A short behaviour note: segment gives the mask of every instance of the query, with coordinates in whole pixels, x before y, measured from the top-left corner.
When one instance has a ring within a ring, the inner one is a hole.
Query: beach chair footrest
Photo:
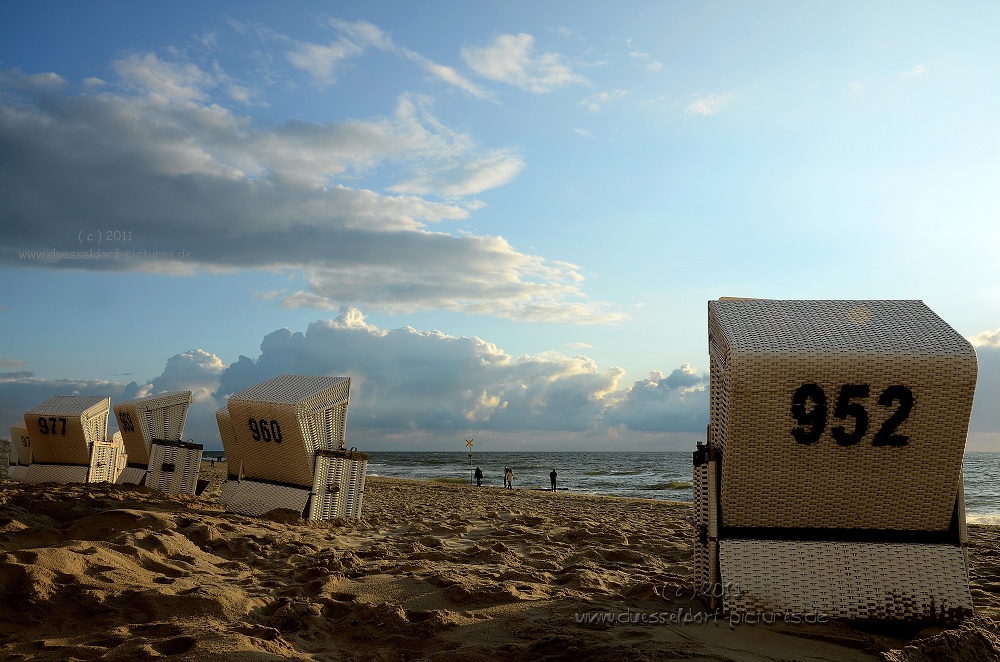
[[[310,494],[309,488],[267,483],[244,479],[240,481],[227,481],[223,486],[220,501],[224,504],[226,511],[251,516],[259,516],[276,509],[288,509],[302,514],[305,510]]]
[[[723,610],[728,613],[780,613],[800,616],[823,614],[830,618],[953,621],[974,613],[967,577],[967,569],[962,546],[944,544],[793,541],[730,539],[718,542],[719,582],[726,592],[722,597]]]
[[[49,482],[62,483],[86,483],[88,479],[89,467],[85,465],[32,464],[26,467],[23,483],[45,483]]]

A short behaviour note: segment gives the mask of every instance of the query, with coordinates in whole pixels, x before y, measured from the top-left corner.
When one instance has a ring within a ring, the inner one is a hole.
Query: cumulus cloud
[[[147,395],[162,392],[190,390],[194,402],[211,401],[213,391],[217,388],[219,378],[225,367],[220,358],[203,350],[197,349],[173,356],[168,361],[162,374],[150,382]]]
[[[26,410],[53,395],[85,394],[112,397],[112,403],[163,391],[190,390],[196,394],[187,419],[184,437],[213,448],[222,448],[213,414],[234,393],[281,374],[350,376],[352,380],[348,427],[349,444],[372,449],[436,449],[453,439],[488,437],[492,448],[533,447],[610,450],[639,442],[644,449],[677,450],[688,448],[704,434],[709,414],[709,378],[686,364],[668,373],[655,370],[628,385],[620,368],[601,369],[590,357],[549,352],[538,356],[512,356],[492,342],[476,337],[454,337],[438,331],[422,331],[408,326],[389,330],[371,324],[357,308],[344,308],[336,318],[314,322],[303,332],[280,328],[263,337],[257,357],[242,356],[228,366],[207,350],[192,350],[168,358],[162,374],[144,384],[75,380],[43,380],[25,371],[0,373],[0,421],[4,436],[11,425],[19,425]],[[991,404],[1000,396],[1000,346],[979,346],[980,378],[970,432],[985,439],[1000,435],[1000,420]]]
[[[221,401],[233,393],[282,373],[343,375],[352,377],[351,417],[359,429],[398,431],[406,430],[441,431],[473,429],[518,430],[583,430],[596,425],[622,373],[617,368],[600,372],[591,360],[581,356],[553,358],[511,357],[494,344],[475,337],[454,337],[435,331],[421,331],[408,327],[385,331],[367,323],[359,311],[350,308],[335,319],[312,323],[304,334],[282,329],[265,336],[257,359],[242,357],[221,375],[217,396]]]
[[[119,62],[120,87],[76,96],[65,94],[51,79],[6,71],[0,79],[0,215],[9,221],[0,228],[5,250],[0,262],[24,267],[26,251],[38,251],[29,261],[35,267],[190,273],[197,270],[294,269],[307,271],[311,290],[292,294],[287,303],[336,309],[343,305],[368,305],[381,311],[436,307],[526,319],[565,319],[566,309],[581,313],[578,322],[603,322],[623,317],[603,304],[586,300],[579,270],[519,252],[502,238],[430,230],[433,225],[466,220],[482,203],[469,197],[512,181],[524,167],[523,159],[510,148],[482,148],[470,135],[446,128],[433,114],[429,99],[402,95],[391,116],[315,123],[296,120],[265,128],[211,101],[211,91],[226,79],[184,62],[165,62],[151,54],[133,55]],[[134,241],[103,259],[78,259],[67,253],[97,247],[80,244],[79,236],[96,228],[129,229]],[[384,183],[379,190],[358,185],[367,179]]]
[[[1000,328],[990,331],[985,331],[969,338],[969,340],[976,348],[996,348],[1000,349]]]
[[[995,404],[1000,401],[1000,329],[985,331],[969,339],[976,348],[978,359],[978,377],[972,417],[970,423],[970,433],[993,433],[995,438],[1000,431],[1000,411]],[[995,451],[1000,450],[994,446],[985,450]]]
[[[491,45],[480,47],[469,47],[462,49],[462,56],[467,65],[482,77],[508,84],[533,93],[547,93],[558,87],[573,84],[588,83],[586,78],[574,72],[564,56],[556,53],[543,53],[537,56],[534,52],[534,36],[522,33],[517,35],[505,34],[498,36]]]
[[[687,363],[664,377],[663,372],[653,371],[646,379],[635,382],[626,392],[620,404],[605,417],[609,423],[620,423],[633,430],[660,431],[666,430],[695,433],[704,432],[708,421],[709,405],[709,380],[707,374],[698,375]]]

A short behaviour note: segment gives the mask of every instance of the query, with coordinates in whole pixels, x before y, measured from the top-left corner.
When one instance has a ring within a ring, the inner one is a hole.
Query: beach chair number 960
[[[810,382],[798,388],[792,397],[791,412],[799,426],[792,429],[792,435],[798,443],[809,445],[818,441],[826,429],[828,422],[828,408],[827,395],[821,387]],[[843,384],[833,410],[833,418],[841,420],[854,419],[853,429],[849,430],[847,425],[836,425],[829,430],[837,444],[843,446],[853,446],[862,441],[869,428],[869,415],[863,403],[869,398],[870,386],[866,384]],[[914,398],[910,389],[902,385],[891,385],[882,392],[878,399],[878,405],[885,408],[895,408],[872,438],[872,446],[898,447],[907,445],[909,436],[896,433],[897,428],[907,419],[914,403]]]
[[[259,421],[252,417],[248,419],[248,423],[252,436],[255,441],[259,441],[281,443],[282,437],[279,423],[275,420],[271,420],[259,419]]]

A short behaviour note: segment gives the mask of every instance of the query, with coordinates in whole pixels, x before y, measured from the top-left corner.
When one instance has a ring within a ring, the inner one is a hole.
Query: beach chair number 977
[[[279,423],[275,420],[271,420],[259,419],[259,421],[252,417],[248,419],[248,423],[252,436],[255,441],[259,441],[281,443],[282,437]]]
[[[39,417],[38,420],[39,429],[41,434],[50,435],[55,435],[60,434],[64,437],[66,434],[66,423],[67,419],[64,417],[54,418],[56,417]],[[57,423],[61,423],[61,433],[57,424]]]
[[[821,387],[814,383],[807,383],[798,388],[792,396],[791,411],[793,417],[800,425],[790,431],[798,443],[809,445],[818,441],[826,429],[828,422],[828,412],[827,395]],[[836,425],[830,429],[831,435],[839,446],[853,446],[862,441],[869,428],[869,415],[864,403],[869,398],[870,386],[866,384],[845,384],[841,386],[833,413],[834,418],[844,421],[854,418],[853,430],[849,431],[846,425]],[[891,385],[882,392],[878,399],[878,405],[884,408],[895,408],[874,435],[871,442],[873,446],[899,447],[908,445],[909,436],[896,433],[897,428],[907,419],[914,404],[914,399],[911,389],[902,385]]]

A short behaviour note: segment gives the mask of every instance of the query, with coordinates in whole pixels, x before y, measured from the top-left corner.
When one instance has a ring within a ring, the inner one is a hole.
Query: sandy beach
[[[418,660],[753,660],[1000,660],[1000,538],[998,527],[970,526],[972,589],[977,615],[954,627],[864,629],[841,622],[746,624],[707,612],[691,596],[690,504],[530,490],[512,490],[372,477],[367,483],[361,520],[306,522],[282,510],[256,519],[225,513],[217,499],[226,466],[204,464],[203,476],[213,476],[212,485],[199,497],[167,495],[134,486],[1,484],[0,499],[0,659],[7,660]]]

